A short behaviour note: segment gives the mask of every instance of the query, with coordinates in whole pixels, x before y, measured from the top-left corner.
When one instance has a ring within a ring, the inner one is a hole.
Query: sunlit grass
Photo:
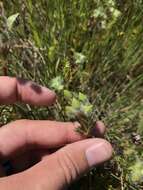
[[[62,84],[62,88],[57,90],[60,96],[58,104],[54,107],[50,109],[46,108],[38,108],[21,105],[16,105],[12,107],[1,107],[1,123],[3,124],[18,118],[43,119],[47,119],[70,120],[64,111],[65,103],[63,96],[64,90],[76,93],[82,92],[93,106],[93,111],[92,116],[94,120],[102,119],[105,123],[107,127],[107,133],[106,138],[113,144],[115,151],[115,157],[111,162],[102,167],[97,168],[90,175],[86,176],[71,189],[104,189],[112,190],[119,189],[143,189],[142,181],[143,175],[138,170],[139,164],[143,162],[142,140],[143,130],[143,62],[143,30],[141,22],[143,15],[143,7],[142,2],[138,0],[132,1],[119,1],[69,0],[38,0],[40,1],[28,0],[23,2],[14,0],[10,1],[5,0],[0,6],[1,11],[0,28],[0,74],[27,78],[46,86],[51,86],[51,80],[60,76]],[[20,13],[11,30],[7,27],[7,18],[15,13]],[[138,134],[140,139],[135,139]]]

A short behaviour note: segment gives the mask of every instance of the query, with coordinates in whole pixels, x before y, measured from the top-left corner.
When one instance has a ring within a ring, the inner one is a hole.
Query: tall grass
[[[139,0],[130,1],[112,0],[108,1],[102,0],[41,0],[37,1],[31,0],[21,1],[11,0],[13,1],[4,0],[0,5],[0,11],[1,15],[0,24],[0,74],[21,77],[33,80],[45,86],[49,86],[51,79],[60,76],[63,81],[64,88],[74,92],[81,92],[87,95],[94,109],[94,116],[95,120],[102,119],[107,127],[107,133],[106,138],[113,144],[115,151],[114,159],[107,164],[94,170],[88,175],[82,178],[72,189],[95,189],[99,190],[104,189],[112,190],[119,189],[123,190],[130,189],[142,189],[143,185],[142,181],[143,177],[141,173],[143,165],[142,137],[143,133],[143,65],[143,29],[142,25],[143,11],[143,3]],[[62,113],[54,108],[50,110],[47,108],[38,108],[21,105],[15,105],[12,107],[1,106],[1,123],[4,124],[10,121],[19,118],[42,119],[58,119],[63,120]],[[10,31],[7,26],[7,18],[16,13],[20,13]],[[60,107],[64,107],[64,102],[60,101]]]

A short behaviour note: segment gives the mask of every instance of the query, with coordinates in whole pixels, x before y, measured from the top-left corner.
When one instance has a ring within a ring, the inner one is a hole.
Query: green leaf
[[[143,136],[143,120],[142,118],[139,122],[138,126],[138,130],[139,134]]]
[[[65,112],[69,118],[74,118],[76,113],[76,109],[75,111],[71,106],[66,106],[65,108]]]
[[[115,2],[112,0],[108,0],[107,3],[108,6],[115,6]]]
[[[97,18],[100,17],[104,18],[105,20],[107,17],[107,16],[103,7],[98,7],[100,8],[95,9],[93,13],[93,17]]]
[[[80,92],[79,93],[79,97],[78,95],[79,100],[85,102],[83,101],[87,101],[87,96],[84,94]]]
[[[15,13],[17,14],[14,14],[8,17],[7,20],[7,26],[9,30],[11,30],[14,23],[19,15],[19,13]]]
[[[50,84],[51,88],[55,89],[55,90],[59,91],[63,90],[64,87],[63,82],[63,78],[62,80],[61,76],[57,76],[57,77],[51,80]]]
[[[49,46],[48,54],[50,61],[53,61],[55,56],[55,51],[56,49],[54,45],[50,47]]]
[[[133,182],[138,182],[143,179],[143,162],[140,160],[138,160],[134,163],[136,164],[134,164],[130,167],[131,173],[131,178]]]
[[[71,99],[72,97],[72,93],[70,91],[66,90],[64,90],[64,97],[67,99]]]
[[[75,60],[76,64],[81,64],[85,63],[86,59],[86,56],[81,53],[75,52],[74,55]]]
[[[85,115],[87,115],[91,114],[93,107],[93,105],[84,105],[81,107],[81,111],[84,112]]]
[[[66,106],[65,109],[66,113],[69,113],[67,114],[72,113],[73,113],[73,108],[70,106]]]
[[[72,108],[75,109],[80,109],[80,105],[81,105],[79,100],[78,100],[75,98],[73,98],[72,101]]]
[[[113,15],[116,19],[117,18],[121,15],[121,12],[119,10],[115,9],[113,13]]]

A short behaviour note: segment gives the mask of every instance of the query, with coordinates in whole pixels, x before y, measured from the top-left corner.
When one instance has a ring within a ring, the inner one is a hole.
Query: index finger
[[[26,80],[12,77],[2,76],[0,78],[0,104],[11,104],[17,102],[23,102],[32,105],[42,106],[46,105],[50,105],[54,103],[56,98],[56,94],[52,91],[45,87],[38,85],[35,83],[31,81]]]

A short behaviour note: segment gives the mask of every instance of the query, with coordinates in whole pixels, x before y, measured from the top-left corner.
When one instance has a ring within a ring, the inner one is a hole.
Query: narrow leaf
[[[8,17],[7,20],[7,26],[9,30],[11,30],[14,23],[19,15],[19,13],[15,13],[17,14],[14,14]]]

